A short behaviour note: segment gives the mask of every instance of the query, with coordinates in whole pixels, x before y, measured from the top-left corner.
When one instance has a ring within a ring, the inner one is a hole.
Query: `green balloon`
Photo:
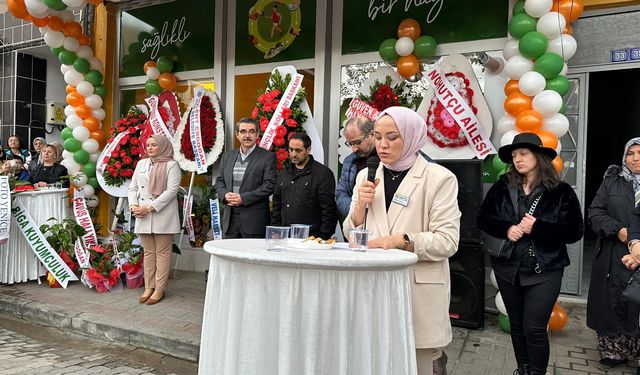
[[[500,171],[506,168],[507,165],[500,159],[498,155],[494,155],[492,162],[495,171]]]
[[[519,39],[524,35],[529,32],[536,30],[537,21],[535,18],[531,17],[525,13],[521,13],[514,16],[509,23],[508,29],[512,37]]]
[[[518,44],[519,52],[525,57],[532,59],[536,59],[546,52],[548,45],[548,38],[543,34],[539,32],[535,31],[531,31],[522,36]]]
[[[567,110],[567,106],[565,102],[563,100],[563,103],[559,111],[559,113],[564,114],[566,114]]]
[[[75,152],[81,149],[82,145],[82,143],[74,138],[72,136],[71,138],[67,138],[64,142],[64,149],[68,151],[69,152]]]
[[[503,314],[499,313],[498,320],[499,325],[502,330],[507,333],[510,333],[510,322],[508,316]]]
[[[66,140],[73,137],[72,133],[72,129],[67,127],[65,127],[61,132],[61,136],[63,140]]]
[[[521,14],[525,13],[525,0],[518,0],[514,5],[512,9],[512,16],[514,16],[518,14]]]
[[[82,165],[88,162],[90,158],[90,156],[88,152],[82,149],[78,149],[80,150],[75,151],[73,155],[74,160],[78,163]]]
[[[161,91],[161,87],[159,84],[158,80],[152,80],[150,79],[146,81],[145,85],[145,89],[147,93],[154,95],[158,95]]]
[[[417,38],[414,44],[414,53],[418,59],[424,59],[429,58],[435,55],[437,44],[436,40],[432,37],[428,35],[424,35]],[[395,53],[395,47],[394,50]]]
[[[506,167],[502,169],[497,172],[496,177],[496,181],[503,175],[507,172],[507,168]]]
[[[545,79],[551,79],[556,77],[562,70],[564,66],[564,62],[561,56],[555,53],[550,52],[542,55],[535,61],[533,69],[545,77]]]
[[[66,50],[62,50],[58,56],[59,60],[62,64],[68,65],[72,65],[77,58],[77,57],[76,53],[71,51]]]
[[[494,166],[491,160],[489,159],[485,159],[483,163],[483,182],[486,183],[492,183],[496,182],[496,177],[497,171]]]
[[[85,74],[90,71],[90,65],[89,61],[83,58],[78,57],[73,63],[74,69],[79,72]]]
[[[102,84],[103,78],[102,74],[98,71],[94,70],[91,70],[87,72],[85,76],[85,80],[92,84],[94,87]]]
[[[173,68],[173,62],[169,57],[163,56],[157,59],[156,65],[157,69],[162,73],[164,73],[171,72]]]
[[[97,178],[95,177],[89,177],[87,183],[93,187],[94,189],[98,189],[99,188],[99,184]]]
[[[48,7],[54,10],[61,11],[67,9],[67,5],[65,4],[60,0],[44,0],[44,4]]]
[[[106,95],[106,90],[105,86],[101,85],[96,85],[98,86],[94,86],[94,93],[98,95],[102,98],[104,98]]]
[[[55,55],[53,56],[59,57],[60,53],[65,50],[64,47],[60,46],[61,47],[51,48],[51,52]]]
[[[399,57],[395,49],[395,45],[397,40],[393,38],[390,38],[385,40],[380,44],[379,51],[380,56],[384,61],[389,62],[396,62]]]
[[[96,163],[90,161],[83,165],[82,169],[81,169],[83,173],[89,177],[95,177],[96,173]]]
[[[560,76],[550,79],[548,79],[546,83],[545,90],[552,90],[558,92],[562,97],[568,93],[570,87],[569,80],[564,76]]]

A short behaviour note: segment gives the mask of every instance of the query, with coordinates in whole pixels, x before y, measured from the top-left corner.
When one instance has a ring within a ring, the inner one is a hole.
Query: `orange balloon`
[[[78,38],[78,36],[82,35],[83,32],[82,27],[78,22],[73,21],[69,21],[64,24],[63,29],[63,33],[68,37],[73,37]]]
[[[560,13],[564,16],[568,23],[571,22],[575,22],[582,14],[584,9],[583,0],[554,0],[553,3],[552,10]]]
[[[568,23],[563,31],[563,33],[571,35],[573,35],[573,27],[569,24]]]
[[[528,110],[532,108],[532,98],[518,91],[511,94],[506,97],[504,104],[505,111],[515,117],[523,111]]]
[[[72,93],[67,94],[66,99],[67,103],[72,106],[77,107],[83,105],[84,105],[85,101],[83,96],[76,92],[72,92]]]
[[[76,87],[71,85],[67,85],[66,88],[66,93],[69,94],[74,92],[78,92],[76,90]]]
[[[568,319],[568,315],[566,311],[560,305],[556,303],[553,309],[549,319],[548,324],[549,330],[554,331],[559,331],[567,325]]]
[[[554,133],[548,131],[542,130],[540,130],[537,134],[541,139],[544,147],[546,147],[551,148],[555,150],[557,148],[558,144],[558,139]]]
[[[100,143],[102,145],[105,140],[106,142],[106,134],[104,130],[96,130],[90,132],[90,137],[94,139]]]
[[[38,27],[42,27],[47,26],[49,21],[48,17],[44,17],[46,18],[32,18],[32,21],[34,25]]]
[[[98,5],[102,3],[104,1],[102,0],[89,0],[90,3],[94,5]]]
[[[152,67],[156,67],[156,62],[152,60],[148,60],[145,64],[144,63],[143,70],[146,75],[148,68]]]
[[[173,73],[170,73],[166,72],[168,73],[163,73],[159,76],[158,80],[159,84],[163,89],[171,91],[175,88],[176,84],[177,84],[176,77]]]
[[[82,104],[76,107],[76,113],[80,118],[85,119],[91,116],[92,112],[91,108],[87,105],[86,104]]]
[[[552,164],[555,169],[559,174],[563,168],[564,165],[562,159],[559,157],[561,156],[558,156],[552,160]]]
[[[48,27],[55,31],[60,31],[62,30],[64,26],[64,22],[61,18],[54,16],[49,16],[49,20]]]
[[[522,111],[517,115],[515,123],[516,129],[522,132],[532,132],[536,133],[541,129],[544,118],[540,113],[536,111],[531,109],[527,109]]]
[[[29,15],[24,0],[7,0],[7,7],[12,14],[17,18],[26,19]]]
[[[416,20],[411,18],[407,18],[400,23],[397,29],[398,38],[405,37],[409,37],[415,41],[421,34],[421,29],[419,24]]]
[[[520,93],[519,86],[519,81],[517,80],[509,80],[505,85],[504,91],[507,96],[511,95],[511,94],[516,92]]]
[[[89,45],[91,41],[90,37],[89,37],[86,35],[82,34],[82,35],[77,36],[78,42],[79,40],[80,45]]]
[[[408,78],[415,75],[419,71],[420,65],[419,67],[419,62],[415,55],[411,54],[409,55],[400,57],[397,62],[397,69],[399,74],[405,78]]]
[[[83,126],[85,127],[91,132],[99,130],[100,126],[100,121],[99,121],[94,117],[89,117],[83,120]]]

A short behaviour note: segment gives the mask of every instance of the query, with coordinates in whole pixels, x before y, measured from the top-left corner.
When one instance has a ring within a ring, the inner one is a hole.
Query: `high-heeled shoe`
[[[150,297],[147,301],[146,304],[149,305],[154,305],[161,301],[164,297],[164,295],[165,297],[164,292],[158,299]]]
[[[153,293],[153,289],[152,289],[150,294],[148,295],[143,294],[140,298],[139,296],[139,303],[142,304],[143,304],[149,300]],[[146,294],[146,291],[145,292]]]

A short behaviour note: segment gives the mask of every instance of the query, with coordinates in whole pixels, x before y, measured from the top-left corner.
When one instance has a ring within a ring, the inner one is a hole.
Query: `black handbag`
[[[625,299],[636,304],[640,304],[640,268],[633,273],[628,282],[627,285],[623,291],[622,294]]]

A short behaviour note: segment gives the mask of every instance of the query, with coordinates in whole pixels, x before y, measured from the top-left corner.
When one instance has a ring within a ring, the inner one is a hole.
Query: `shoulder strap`
[[[533,215],[533,214],[538,203],[542,195],[542,192],[534,201],[531,206],[528,213],[530,214],[528,215]]]

